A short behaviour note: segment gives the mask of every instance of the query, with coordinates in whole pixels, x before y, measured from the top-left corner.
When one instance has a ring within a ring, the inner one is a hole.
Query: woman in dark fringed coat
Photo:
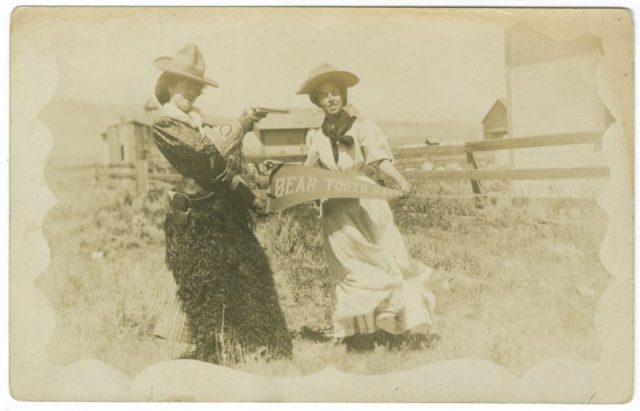
[[[292,346],[278,298],[268,258],[254,235],[250,210],[257,212],[264,210],[264,201],[254,195],[240,178],[242,155],[242,139],[258,118],[250,109],[237,120],[215,127],[207,126],[193,104],[205,85],[216,87],[216,83],[204,76],[205,65],[201,54],[196,45],[189,45],[179,51],[175,58],[163,57],[155,60],[154,65],[163,71],[156,85],[155,94],[161,104],[161,115],[152,125],[153,138],[160,151],[184,178],[171,193],[171,209],[165,221],[166,245],[166,262],[176,281],[178,303],[175,308],[184,311],[189,340],[195,348],[187,357],[220,364],[234,363],[248,353],[261,352],[270,357],[290,357]],[[180,313],[174,313],[173,318],[180,318]]]

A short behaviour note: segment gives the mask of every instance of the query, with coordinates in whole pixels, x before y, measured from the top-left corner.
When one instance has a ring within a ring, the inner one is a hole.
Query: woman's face
[[[194,102],[202,94],[203,85],[195,81],[184,78],[180,78],[167,88],[171,96],[170,100],[181,110],[185,112],[191,111]]]
[[[317,90],[317,100],[324,113],[328,116],[337,115],[344,108],[344,100],[342,96],[340,88],[332,83],[328,82],[321,85]]]

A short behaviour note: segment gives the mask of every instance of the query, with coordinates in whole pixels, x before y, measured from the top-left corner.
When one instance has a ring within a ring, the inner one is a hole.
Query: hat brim
[[[214,87],[219,87],[217,83],[211,79],[204,76],[200,77],[183,71],[175,70],[171,65],[172,58],[168,57],[161,57],[153,61],[154,66],[164,72],[170,73],[175,75],[193,80],[202,84],[208,85]]]
[[[162,105],[170,101],[170,94],[168,88],[168,86],[171,81],[175,81],[175,76],[178,75],[173,72],[165,71],[159,77],[156,84],[154,91],[157,101]]]
[[[325,82],[336,81],[338,82],[347,88],[354,86],[359,82],[359,78],[353,73],[346,71],[332,71],[330,72],[326,72],[305,81],[301,86],[297,92],[297,94],[309,94],[312,92]]]

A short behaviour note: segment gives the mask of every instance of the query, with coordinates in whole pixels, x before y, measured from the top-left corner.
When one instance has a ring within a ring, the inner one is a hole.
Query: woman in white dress
[[[423,332],[432,322],[435,299],[425,285],[432,269],[410,257],[402,237],[395,224],[392,212],[387,201],[376,199],[332,199],[322,202],[322,224],[325,253],[332,276],[339,280],[336,289],[336,303],[333,318],[334,336],[343,340],[350,351],[368,350],[373,348],[376,341],[388,341],[390,336]],[[410,185],[393,164],[393,157],[386,138],[381,129],[371,121],[360,118],[344,108],[347,102],[347,89],[360,81],[355,74],[325,64],[313,69],[297,94],[308,94],[312,102],[324,110],[325,118],[320,128],[310,130],[308,135],[309,149],[305,164],[351,175],[373,183],[364,173],[367,168],[376,167],[395,181],[405,196],[410,193]]]

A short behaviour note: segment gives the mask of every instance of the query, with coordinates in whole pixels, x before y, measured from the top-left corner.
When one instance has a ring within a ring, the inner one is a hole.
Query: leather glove
[[[252,209],[255,213],[256,215],[261,216],[266,216],[270,214],[267,210],[267,201],[260,197],[256,197],[253,203]]]

